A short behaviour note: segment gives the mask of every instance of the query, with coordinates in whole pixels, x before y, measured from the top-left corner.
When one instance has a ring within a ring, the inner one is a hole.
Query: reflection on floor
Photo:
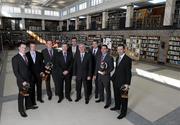
[[[12,56],[17,52],[15,51],[9,51],[6,60],[6,66],[4,72],[3,72],[5,76],[4,81],[0,86],[3,87],[3,92],[2,98],[0,95],[0,110],[1,114],[0,125],[11,125],[15,123],[25,125],[39,124],[48,125],[53,123],[53,125],[90,125],[94,124],[101,125],[120,125],[118,124],[125,125],[179,125],[180,121],[178,117],[180,114],[180,92],[178,88],[169,86],[163,83],[168,83],[167,79],[174,80],[180,85],[180,72],[167,68],[162,68],[162,66],[143,63],[134,63],[132,71],[133,71],[132,85],[131,85],[129,97],[129,109],[128,114],[126,118],[121,120],[117,120],[118,112],[113,112],[108,109],[103,109],[104,103],[96,104],[93,95],[89,104],[85,105],[84,97],[79,103],[73,102],[68,102],[65,98],[61,104],[57,104],[57,97],[53,96],[52,101],[48,101],[47,98],[46,93],[44,93],[44,97],[45,103],[43,104],[38,103],[39,109],[31,111],[33,110],[26,111],[29,117],[26,119],[20,117],[17,111],[17,87],[15,82],[15,78],[12,72],[11,61]],[[72,91],[72,95],[73,101],[75,98],[75,88],[73,87]],[[74,86],[75,82],[73,80],[72,84]],[[45,88],[44,83],[42,88]],[[167,78],[165,80],[161,78]]]

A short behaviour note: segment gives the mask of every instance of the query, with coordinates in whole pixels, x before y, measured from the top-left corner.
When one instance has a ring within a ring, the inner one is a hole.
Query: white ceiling
[[[31,5],[44,7],[48,7],[57,9],[61,9],[72,4],[77,1],[80,1],[78,0],[1,0],[2,3],[8,3],[22,5],[31,6]]]

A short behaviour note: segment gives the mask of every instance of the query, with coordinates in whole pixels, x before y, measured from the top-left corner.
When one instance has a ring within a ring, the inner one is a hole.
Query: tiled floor
[[[84,104],[84,97],[79,103],[73,102],[69,103],[65,98],[62,103],[58,104],[57,101],[57,97],[53,96],[52,101],[48,101],[46,94],[44,97],[45,103],[43,104],[38,103],[39,108],[36,110],[32,110],[26,111],[29,117],[25,119],[20,117],[17,111],[17,88],[14,75],[13,76],[11,65],[11,60],[12,56],[17,52],[15,51],[9,51],[7,57],[5,71],[2,73],[5,73],[4,83],[0,83],[0,88],[4,86],[3,93],[0,97],[0,113],[1,111],[0,120],[0,125],[11,125],[15,123],[22,125],[33,125],[39,124],[48,125],[53,123],[53,125],[90,125],[94,124],[101,125],[120,125],[118,124],[125,125],[180,125],[178,116],[180,116],[180,93],[179,89],[174,88],[167,86],[155,81],[141,76],[135,73],[137,68],[146,71],[155,73],[169,77],[180,80],[180,72],[170,69],[166,67],[161,69],[158,65],[153,65],[145,63],[134,63],[132,70],[134,73],[131,86],[129,98],[129,109],[128,114],[126,118],[121,120],[117,120],[118,112],[113,112],[108,109],[103,109],[104,103],[96,104],[95,102],[94,95],[91,99],[89,104],[87,105]],[[75,91],[73,86],[72,93],[72,97],[74,101],[75,98]],[[45,88],[44,83],[42,88]],[[74,80],[73,85],[74,87]]]

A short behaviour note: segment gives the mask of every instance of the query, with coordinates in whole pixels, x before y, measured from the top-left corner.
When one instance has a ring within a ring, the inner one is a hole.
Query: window
[[[75,7],[71,7],[73,8],[70,8],[70,13],[74,13],[76,8]]]
[[[58,11],[54,11],[46,10],[44,11],[44,15],[51,16],[59,16],[59,12]]]
[[[10,13],[21,13],[21,8],[19,7],[15,7],[7,6],[3,6],[2,8],[2,12],[3,11]]]
[[[103,3],[103,0],[91,0],[91,6],[93,6]]]
[[[64,10],[62,14],[63,16],[67,15],[67,10],[65,12]]]
[[[82,10],[87,8],[87,2],[86,2],[79,4],[79,10]]]
[[[25,8],[25,10],[24,10],[26,14],[32,14],[41,15],[41,10],[37,9]]]

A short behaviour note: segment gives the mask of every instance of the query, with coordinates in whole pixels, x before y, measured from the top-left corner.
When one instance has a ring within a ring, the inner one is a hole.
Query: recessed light
[[[121,6],[123,7],[119,7],[122,9],[127,9],[127,6]],[[134,8],[136,8],[140,6],[134,5]]]
[[[59,1],[56,3],[63,4],[66,2],[64,1]]]
[[[165,2],[167,0],[149,0],[151,1],[147,1],[154,4]]]

